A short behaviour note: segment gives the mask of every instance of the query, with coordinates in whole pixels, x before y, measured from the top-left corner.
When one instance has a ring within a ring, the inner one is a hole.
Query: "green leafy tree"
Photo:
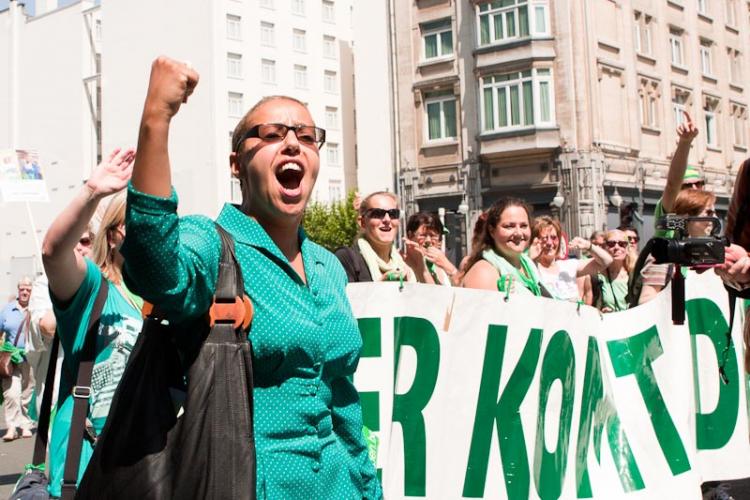
[[[309,203],[306,209],[302,224],[308,236],[317,243],[332,251],[342,246],[350,246],[358,233],[357,212],[353,207],[354,192],[350,192],[345,201],[340,201],[329,204],[314,202]]]

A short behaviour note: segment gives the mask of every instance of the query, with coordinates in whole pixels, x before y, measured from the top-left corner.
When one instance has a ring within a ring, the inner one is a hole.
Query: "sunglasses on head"
[[[383,219],[386,214],[392,219],[398,219],[400,215],[400,209],[396,208],[392,209],[372,208],[367,210],[366,215],[369,218],[379,219]]]
[[[629,243],[626,241],[606,241],[606,243],[607,247],[612,248],[619,246],[622,248],[626,248],[627,247]]]
[[[695,182],[689,183],[683,183],[682,185],[682,189],[689,189],[691,188],[700,189],[704,188],[705,184],[705,181],[700,180]]]

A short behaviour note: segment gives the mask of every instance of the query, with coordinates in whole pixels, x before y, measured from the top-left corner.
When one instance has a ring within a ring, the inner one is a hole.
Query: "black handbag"
[[[113,400],[108,417],[78,491],[77,499],[256,499],[256,462],[253,427],[253,391],[251,346],[246,334],[251,314],[250,301],[245,297],[241,271],[235,257],[233,239],[217,225],[223,244],[216,291],[208,322],[203,318],[187,326],[168,325],[156,308],[146,319]]]
[[[72,390],[74,400],[64,469],[62,498],[67,499],[74,498],[82,448],[82,441],[85,435],[86,419],[88,412],[88,401],[91,391],[90,385],[96,355],[95,348],[101,315],[108,293],[109,287],[106,279],[102,276],[99,290],[89,318],[75,385]],[[40,410],[32,462],[32,467],[28,467],[15,486],[9,500],[44,500],[50,498],[48,491],[49,480],[43,471],[46,460],[46,453],[51,412],[52,400],[59,346],[59,338],[56,333],[53,340]]]

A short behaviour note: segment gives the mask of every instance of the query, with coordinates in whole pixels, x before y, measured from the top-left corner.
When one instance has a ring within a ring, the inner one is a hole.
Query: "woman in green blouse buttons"
[[[307,238],[299,225],[319,171],[319,150],[325,139],[325,131],[316,127],[305,105],[293,98],[278,96],[263,99],[248,112],[234,130],[230,160],[231,174],[240,180],[243,198],[241,206],[225,205],[217,220],[234,238],[247,292],[256,311],[249,333],[254,349],[254,389],[258,498],[309,499],[326,498],[382,498],[382,492],[365,444],[359,396],[350,379],[357,366],[362,341],[345,293],[346,275],[336,257]],[[170,121],[197,86],[198,74],[187,64],[162,57],[154,60],[142,120],[132,180],[128,190],[127,237],[121,251],[125,257],[125,280],[144,299],[159,306],[176,324],[204,314],[210,303],[216,283],[221,244],[212,220],[201,216],[177,217],[177,197],[171,185],[168,139]]]

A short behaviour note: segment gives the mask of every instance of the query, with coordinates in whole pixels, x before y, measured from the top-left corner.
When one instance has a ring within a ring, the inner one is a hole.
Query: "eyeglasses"
[[[627,247],[629,243],[628,241],[613,241],[609,240],[611,241],[606,241],[606,244],[608,248],[613,248],[617,246],[621,247],[622,248],[627,248]]]
[[[549,240],[547,241],[555,242],[559,240],[559,237],[556,235],[544,235],[546,236],[541,236],[538,238],[540,241],[544,241]]]
[[[383,219],[387,215],[392,219],[398,219],[400,215],[400,209],[396,208],[392,209],[373,208],[366,210],[366,216],[369,218],[379,219]]]
[[[425,233],[416,233],[414,236],[417,238],[427,239],[431,239],[435,240],[439,239],[439,235],[437,233],[431,232],[427,232]]]
[[[293,130],[298,141],[309,146],[317,146],[319,149],[324,143],[326,134],[324,129],[309,125],[289,125],[273,123],[267,124],[259,124],[249,129],[240,139],[237,144],[237,152],[242,143],[249,138],[258,138],[266,142],[274,143],[279,142],[285,139],[289,131]]]
[[[90,246],[91,244],[92,243],[90,238],[88,237],[83,237],[79,239],[78,243],[83,246]]]
[[[638,243],[639,241],[639,237],[637,236],[628,236],[628,241],[631,243]]]
[[[705,185],[705,181],[700,180],[692,183],[683,183],[681,187],[683,188],[681,189],[703,189]]]

